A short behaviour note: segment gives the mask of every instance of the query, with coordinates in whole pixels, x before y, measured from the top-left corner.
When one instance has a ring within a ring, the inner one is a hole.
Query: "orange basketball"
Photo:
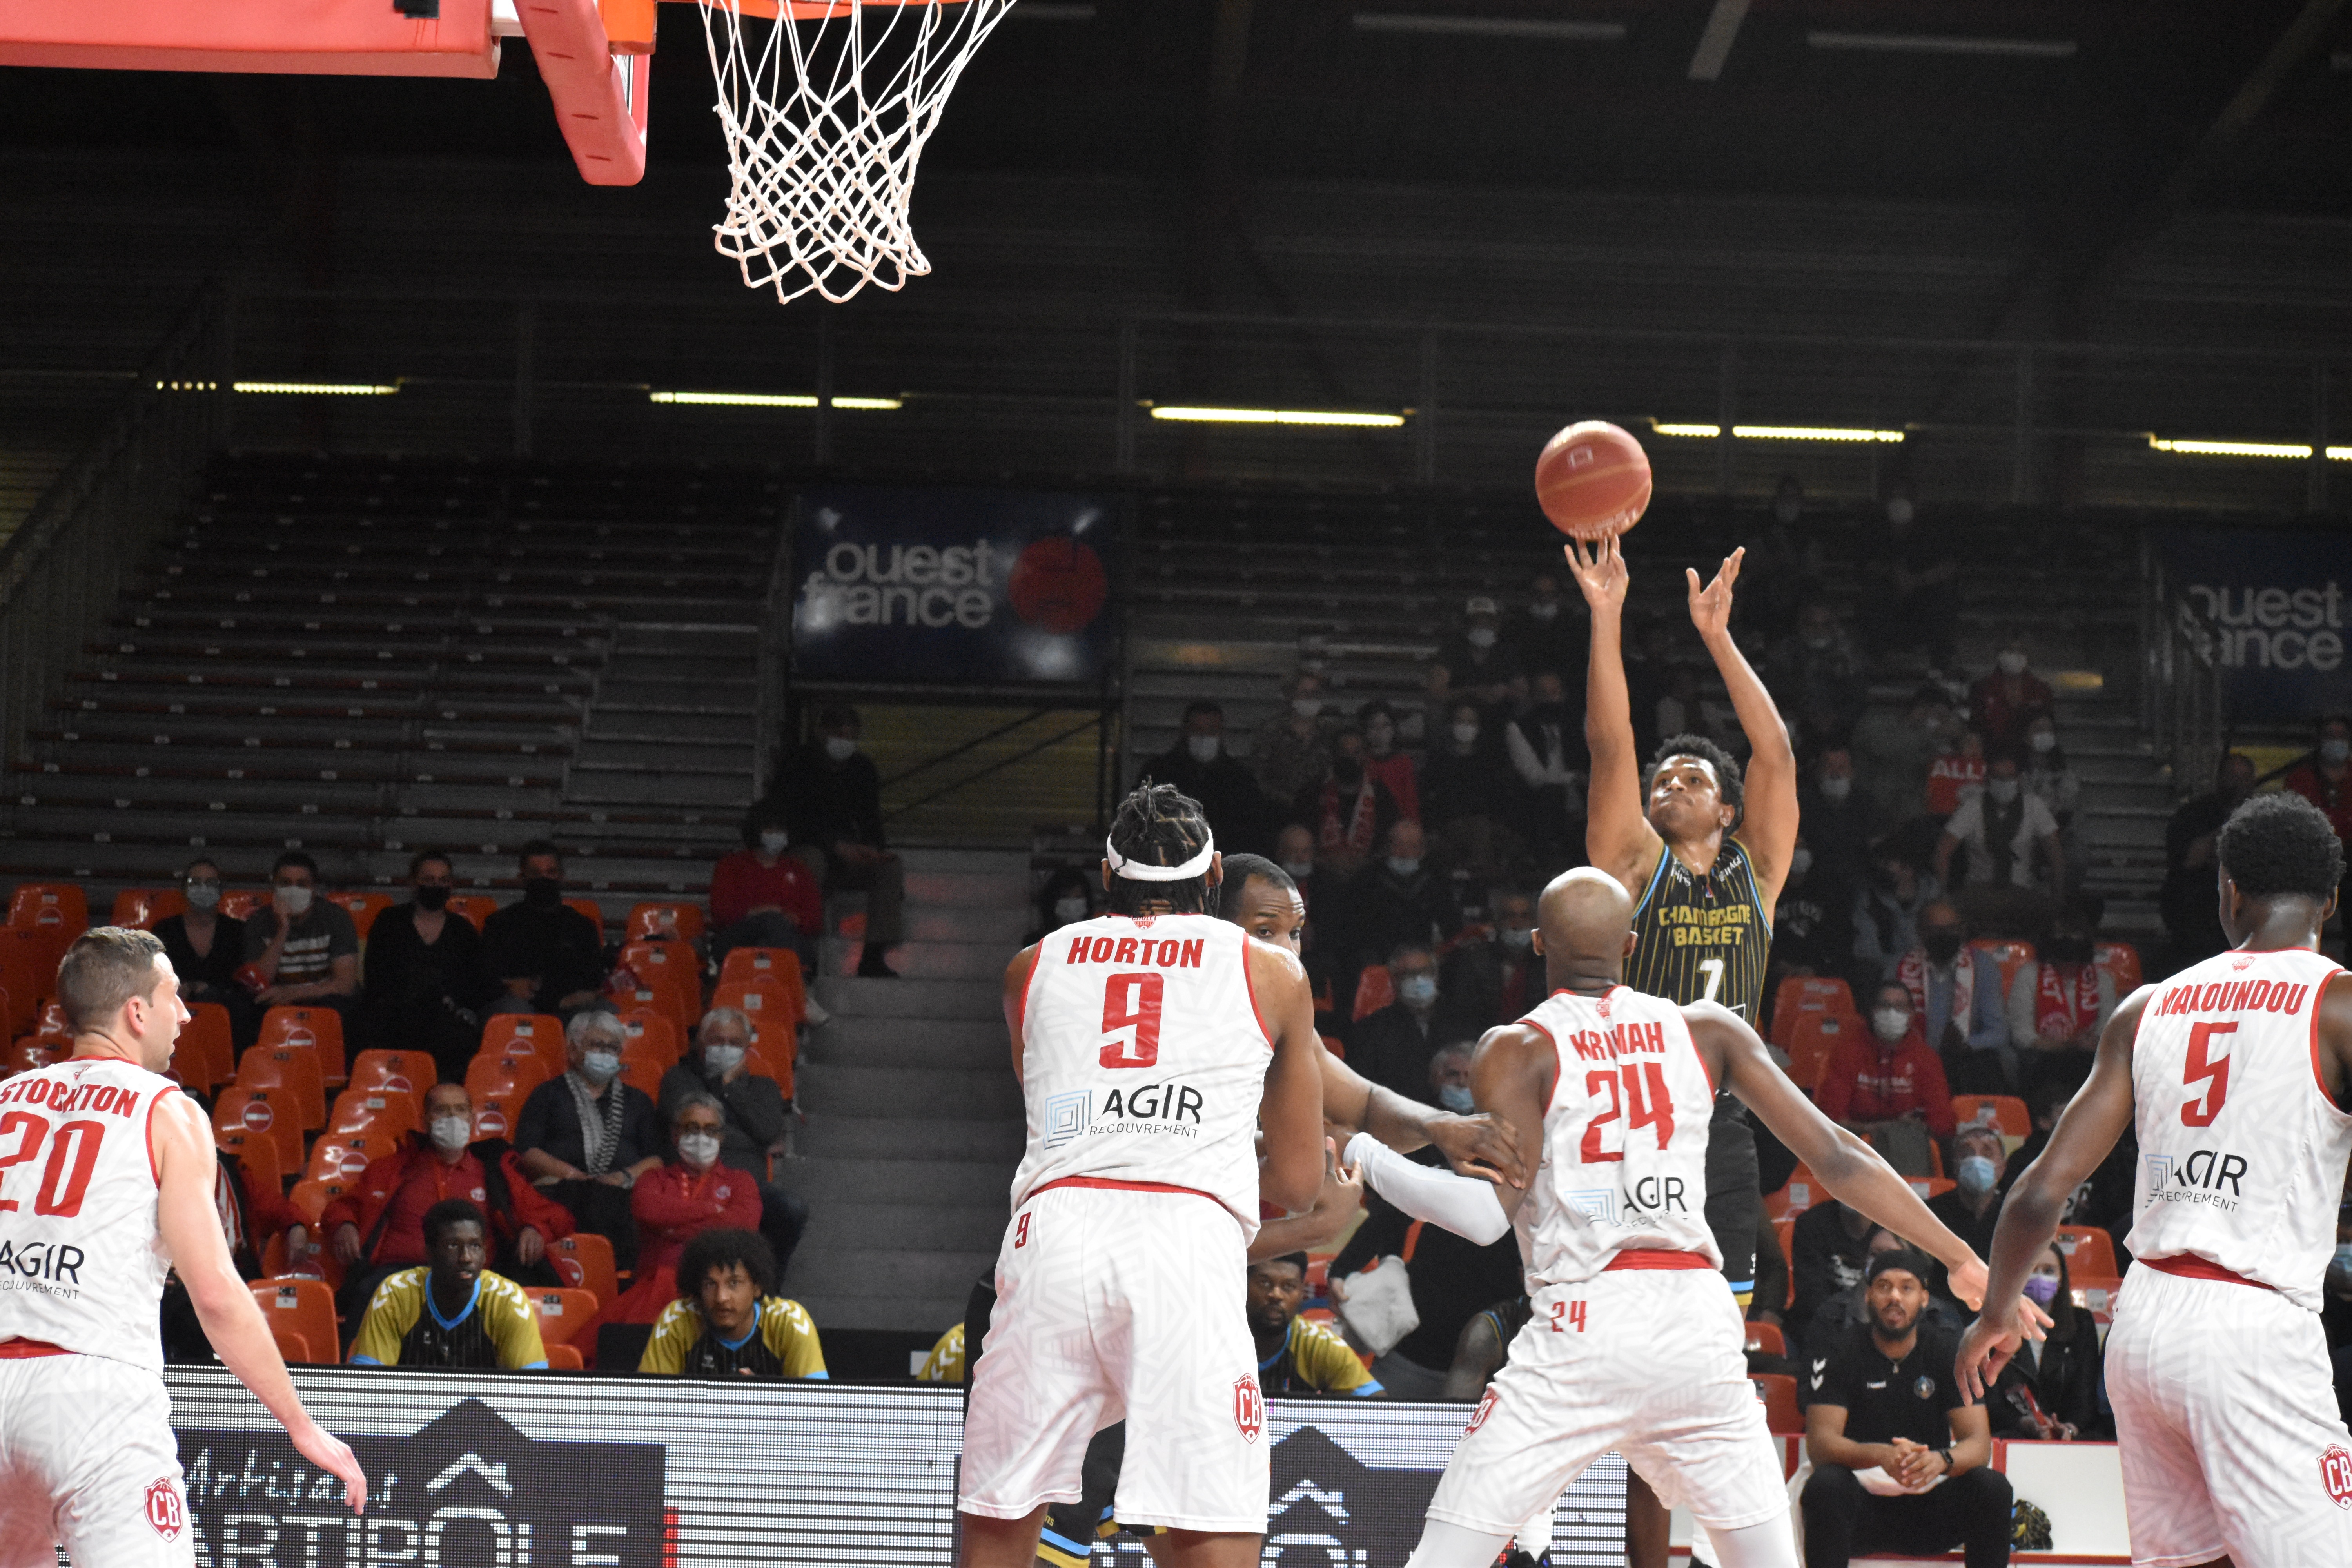
[[[1651,465],[1641,444],[1624,429],[1604,421],[1581,421],[1559,430],[1544,447],[1536,467],[1535,486],[1538,503],[1555,529],[1579,541],[1599,541],[1622,533],[1638,522],[1652,496]]]

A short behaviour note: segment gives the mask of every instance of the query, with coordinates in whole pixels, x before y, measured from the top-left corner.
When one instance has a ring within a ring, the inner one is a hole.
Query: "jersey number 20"
[[[1605,1096],[1606,1109],[1597,1109],[1584,1133],[1580,1151],[1580,1161],[1589,1163],[1622,1161],[1624,1157],[1624,1139],[1643,1127],[1654,1127],[1658,1148],[1664,1150],[1673,1136],[1675,1122],[1673,1102],[1659,1061],[1646,1061],[1637,1064],[1626,1064],[1617,1070],[1596,1070],[1587,1073],[1587,1094],[1597,1102]],[[1621,1101],[1620,1073],[1623,1089]]]
[[[1108,1039],[1099,1048],[1099,1066],[1111,1069],[1149,1068],[1156,1065],[1162,1013],[1164,977],[1156,972],[1114,974],[1107,980],[1101,1029],[1105,1035],[1123,1036],[1132,1028],[1132,1037]]]
[[[85,1197],[106,1128],[104,1123],[88,1120],[71,1121],[58,1129],[55,1140],[48,1140],[50,1125],[47,1119],[26,1110],[13,1110],[0,1117],[0,1147],[8,1147],[9,1152],[0,1153],[0,1188],[4,1188],[14,1167],[33,1162],[47,1141],[49,1154],[34,1191],[33,1209],[37,1215],[67,1217],[78,1215]],[[0,1213],[19,1209],[19,1200],[0,1196]]]

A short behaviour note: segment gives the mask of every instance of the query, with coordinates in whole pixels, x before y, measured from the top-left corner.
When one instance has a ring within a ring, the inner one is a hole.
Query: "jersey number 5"
[[[1107,980],[1101,1029],[1105,1035],[1121,1035],[1132,1028],[1132,1038],[1110,1038],[1100,1047],[1099,1066],[1110,1069],[1149,1068],[1156,1065],[1162,1013],[1164,977],[1156,972],[1114,974]]]
[[[2237,1022],[2198,1022],[2192,1026],[2184,1069],[2184,1087],[2207,1086],[2199,1095],[2182,1103],[2179,1116],[2184,1126],[2210,1127],[2222,1108],[2227,1097],[2230,1058],[2227,1055],[2208,1058],[2208,1046],[2212,1037],[2236,1031]]]
[[[106,1129],[105,1123],[88,1120],[67,1122],[48,1142],[49,1155],[34,1192],[34,1213],[45,1216],[75,1217],[82,1205]],[[5,1189],[13,1168],[34,1161],[47,1137],[50,1125],[47,1119],[22,1110],[0,1117],[0,1146],[16,1140],[9,1152],[0,1155],[0,1189]],[[0,1213],[20,1208],[18,1199],[0,1196]]]
[[[1663,1150],[1672,1139],[1675,1124],[1673,1105],[1661,1062],[1648,1061],[1624,1065],[1617,1071],[1597,1070],[1588,1073],[1587,1094],[1596,1101],[1605,1095],[1608,1103],[1605,1109],[1597,1109],[1581,1141],[1579,1156],[1585,1164],[1622,1161],[1624,1138],[1643,1127],[1654,1127],[1658,1149]],[[1620,1096],[1620,1072],[1622,1083],[1622,1100]],[[1624,1126],[1616,1126],[1622,1116]]]

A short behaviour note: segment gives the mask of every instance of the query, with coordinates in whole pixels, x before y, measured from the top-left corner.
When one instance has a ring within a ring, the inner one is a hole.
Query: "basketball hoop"
[[[717,249],[738,261],[747,287],[772,287],[782,303],[813,291],[841,303],[868,284],[894,291],[931,268],[913,235],[909,210],[918,162],[963,68],[1014,0],[784,0],[779,17],[777,0],[699,0],[733,178],[725,219],[715,229]],[[765,34],[744,29],[746,14],[769,20]]]

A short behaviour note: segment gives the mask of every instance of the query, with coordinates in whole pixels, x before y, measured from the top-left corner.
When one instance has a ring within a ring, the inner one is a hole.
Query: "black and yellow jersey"
[[[1281,1346],[1259,1363],[1259,1384],[1265,1394],[1327,1394],[1368,1396],[1384,1393],[1383,1386],[1374,1379],[1356,1353],[1337,1332],[1302,1316],[1293,1316]]]
[[[965,1325],[959,1321],[950,1328],[936,1342],[917,1376],[919,1382],[962,1384],[966,1379]]]
[[[797,1302],[770,1295],[755,1304],[755,1321],[740,1340],[730,1343],[709,1328],[696,1301],[674,1300],[656,1322],[637,1371],[662,1375],[701,1377],[751,1377],[823,1380],[828,1378],[814,1321]]]
[[[445,1319],[429,1290],[427,1267],[415,1267],[393,1273],[376,1289],[352,1344],[349,1359],[352,1364],[524,1370],[547,1367],[537,1312],[523,1289],[501,1276],[486,1270],[477,1276],[471,1297],[458,1314]]]
[[[1658,862],[1636,906],[1632,924],[1637,941],[1624,969],[1624,983],[1631,988],[1683,1005],[1706,999],[1727,1007],[1752,1027],[1759,1026],[1770,939],[1769,911],[1764,904],[1747,849],[1737,837],[1727,837],[1711,869],[1696,875],[1663,843]]]

